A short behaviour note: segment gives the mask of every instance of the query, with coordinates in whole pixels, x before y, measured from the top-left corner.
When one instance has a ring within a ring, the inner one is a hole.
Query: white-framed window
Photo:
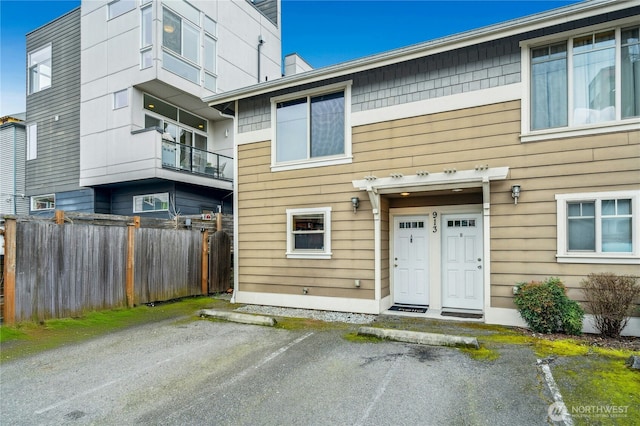
[[[46,194],[48,195],[32,196],[31,199],[31,211],[55,210],[55,194]]]
[[[523,103],[522,114],[522,140],[526,142],[553,137],[570,137],[588,133],[626,130],[636,127],[640,122],[640,64],[639,25],[631,25],[631,21],[625,20],[614,26],[605,27],[600,26],[583,29],[581,33],[565,34],[522,42]]]
[[[217,57],[217,36],[216,38],[217,25],[215,21],[207,16],[204,17],[204,42],[203,65],[205,73],[204,78],[204,87],[207,89],[215,92],[217,83],[216,71]]]
[[[121,15],[129,11],[134,9],[136,6],[136,0],[116,0],[108,4],[108,19],[112,19]]]
[[[196,25],[199,20],[199,11],[191,6],[184,2],[176,2],[171,5],[176,6],[180,5],[181,12],[190,15],[194,15],[190,18],[186,18],[165,7],[163,9],[163,38],[162,42],[163,50],[163,67],[168,70],[196,84],[200,84],[200,28]]]
[[[28,80],[29,95],[51,87],[52,82],[52,45],[50,44],[28,53]]]
[[[37,135],[38,137],[37,123],[27,124],[27,129],[26,134],[27,144],[26,149],[27,147],[26,158],[28,160],[32,160],[37,158]]]
[[[273,139],[272,150],[272,171],[346,163],[351,161],[350,95],[351,81],[323,87],[315,90],[297,93],[271,99]]]
[[[142,7],[140,11],[141,17],[140,62],[140,68],[143,69],[152,66],[153,54],[152,50],[153,38],[153,7],[151,3],[149,5]]]
[[[133,197],[133,213],[157,212],[168,211],[169,207],[169,193],[157,193],[155,194],[138,195]]]
[[[286,258],[330,259],[332,254],[331,249],[331,207],[322,207],[318,208],[310,208],[286,209],[287,221],[287,247]]]
[[[638,233],[638,229],[640,205],[640,191],[614,191],[606,192],[567,194],[556,194],[557,210],[557,262],[566,263],[640,263],[640,243]]]
[[[122,108],[128,106],[128,90],[124,89],[113,93],[113,109],[117,109]]]

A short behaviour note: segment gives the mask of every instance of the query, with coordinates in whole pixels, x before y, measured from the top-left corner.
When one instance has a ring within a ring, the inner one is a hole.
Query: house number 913
[[[437,233],[437,218],[438,214],[437,212],[433,212],[432,214],[433,220],[433,233]]]

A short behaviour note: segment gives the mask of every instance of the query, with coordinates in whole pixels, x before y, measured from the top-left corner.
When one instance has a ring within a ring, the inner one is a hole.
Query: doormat
[[[484,318],[482,313],[460,312],[442,311],[444,312],[441,312],[441,316],[447,316],[461,318],[476,319],[480,319]]]
[[[427,309],[427,307],[423,306],[401,305],[397,305],[397,304],[390,307],[389,310],[392,311],[408,312],[415,313],[426,313]]]

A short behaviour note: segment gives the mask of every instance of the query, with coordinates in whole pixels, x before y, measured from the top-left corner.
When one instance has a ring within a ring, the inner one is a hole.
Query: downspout
[[[258,41],[257,52],[258,56],[257,61],[257,82],[260,83],[261,81],[261,48],[265,41],[262,36],[263,35],[259,35]]]
[[[232,120],[233,124],[234,170],[232,190],[233,198],[233,216],[234,220],[233,227],[233,241],[234,249],[233,258],[235,272],[234,274],[234,283],[232,296],[230,302],[232,303],[236,303],[236,292],[238,291],[239,279],[239,275],[237,271],[238,265],[238,204],[237,190],[238,170],[238,152],[236,140],[237,130],[237,125],[236,116],[223,113],[221,110],[218,114],[222,117],[227,118]],[[238,101],[235,101],[235,106],[234,110],[237,115],[238,109]]]

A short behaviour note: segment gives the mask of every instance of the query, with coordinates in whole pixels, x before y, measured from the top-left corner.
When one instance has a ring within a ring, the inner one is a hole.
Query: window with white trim
[[[37,135],[38,137],[37,123],[27,124],[26,138],[27,142],[26,151],[27,149],[26,156],[26,160],[32,160],[37,158]]]
[[[31,211],[55,210],[55,194],[46,194],[48,195],[34,196],[31,197]]]
[[[602,127],[640,122],[640,45],[639,38],[640,26],[629,27],[621,26],[616,28],[605,28],[558,40],[551,39],[543,43],[523,43],[523,70],[527,71],[523,80],[529,82],[527,108],[523,108],[523,133],[536,132],[565,131],[588,127]]]
[[[31,94],[35,93],[50,87],[52,83],[52,45],[50,44],[27,54],[28,56],[28,93]]]
[[[200,84],[200,31],[199,27],[195,25],[199,20],[199,11],[191,6],[184,2],[176,2],[171,5],[176,6],[180,5],[181,10],[191,16],[191,22],[187,19],[164,6],[163,11],[163,38],[162,42],[163,50],[163,67],[168,70],[196,84]]]
[[[168,211],[169,205],[169,193],[158,193],[156,194],[150,194],[134,196],[133,199],[133,213],[157,212]]]
[[[337,164],[351,159],[351,134],[349,122],[350,102],[350,85],[342,84],[304,93],[300,93],[272,99],[272,127],[275,131],[272,158],[273,168],[301,165],[306,167],[321,165]]]
[[[310,258],[329,259],[331,255],[331,207],[317,208],[287,209],[287,249],[286,256],[289,258]]]
[[[615,192],[573,194],[556,194],[558,217],[558,262],[586,263],[590,262],[611,263],[640,263],[640,254],[637,224],[639,216],[640,191],[619,191]]]

